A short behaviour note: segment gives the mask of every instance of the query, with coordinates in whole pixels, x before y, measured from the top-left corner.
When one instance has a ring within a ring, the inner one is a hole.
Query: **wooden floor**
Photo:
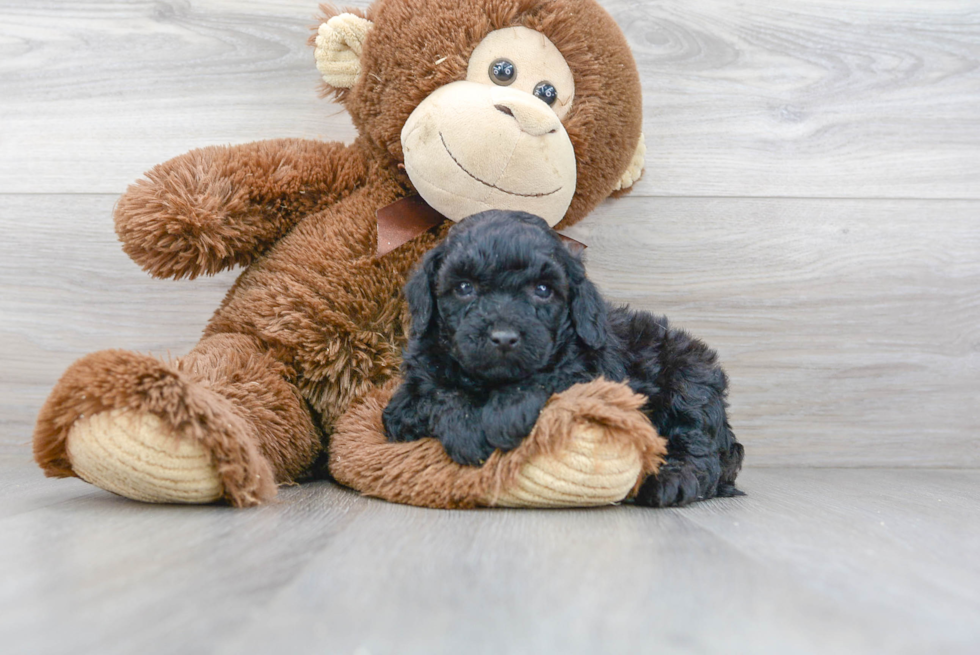
[[[284,490],[277,504],[243,512],[221,507],[150,506],[121,499],[76,481],[48,481],[21,457],[0,458],[0,642],[4,653],[412,653],[870,653],[977,653],[980,646],[980,470],[748,469],[740,480],[747,497],[713,500],[675,511],[625,507],[569,511],[446,511],[412,508],[361,497],[325,481]]]
[[[740,481],[749,496],[663,512],[623,507],[584,511],[426,511],[365,499],[325,482],[282,490],[279,503],[254,510],[150,506],[125,501],[76,481],[47,481],[30,461],[29,439],[38,408],[63,370],[78,356],[108,347],[179,356],[191,348],[236,274],[180,282],[151,280],[122,254],[112,228],[111,209],[125,187],[152,166],[194,147],[280,137],[350,141],[355,134],[348,115],[315,94],[318,78],[306,40],[318,0],[0,0],[0,655],[27,653],[625,653],[980,653],[980,104],[980,8],[975,0],[785,0],[778,2],[600,0],[623,27],[639,65],[645,106],[646,174],[629,196],[604,203],[572,233],[588,245],[589,273],[608,297],[667,315],[717,348],[732,380],[731,417],[750,464]]]

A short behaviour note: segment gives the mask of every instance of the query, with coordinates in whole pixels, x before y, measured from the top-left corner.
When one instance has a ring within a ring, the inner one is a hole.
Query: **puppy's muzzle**
[[[520,336],[518,332],[512,329],[493,329],[490,334],[490,340],[496,349],[502,353],[506,353],[516,348],[520,342]]]

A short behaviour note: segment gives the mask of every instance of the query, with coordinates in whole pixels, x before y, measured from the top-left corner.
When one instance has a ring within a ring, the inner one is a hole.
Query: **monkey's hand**
[[[117,204],[114,217],[116,230],[126,253],[154,277],[179,279],[213,274],[236,265],[248,265],[302,219],[333,204],[358,187],[366,176],[366,167],[359,152],[343,144],[293,139],[277,139],[232,146],[216,146],[193,150],[154,167],[143,178],[129,187]]]

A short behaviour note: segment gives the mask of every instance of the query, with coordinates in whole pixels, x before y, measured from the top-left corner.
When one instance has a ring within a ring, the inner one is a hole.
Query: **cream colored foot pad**
[[[606,438],[603,430],[596,426],[580,426],[567,449],[552,455],[540,455],[528,461],[521,469],[513,485],[506,489],[492,504],[505,507],[574,507],[607,505],[621,501],[631,492],[641,471],[642,465],[639,453],[631,443],[615,443]]]
[[[74,471],[79,477],[101,488],[135,500],[160,503],[209,503],[222,497],[222,484],[206,448],[199,442],[189,439],[177,439],[160,419],[152,414],[118,410],[111,410],[78,420],[69,431],[66,443],[66,449]]]

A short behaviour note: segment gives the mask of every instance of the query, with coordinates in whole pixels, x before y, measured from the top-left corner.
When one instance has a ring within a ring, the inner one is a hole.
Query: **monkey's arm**
[[[113,220],[125,253],[155,277],[190,278],[250,263],[305,216],[337,202],[362,183],[366,175],[364,159],[355,147],[309,140],[276,139],[231,146],[215,146],[193,150],[154,167],[143,178],[129,187],[117,204]]]

